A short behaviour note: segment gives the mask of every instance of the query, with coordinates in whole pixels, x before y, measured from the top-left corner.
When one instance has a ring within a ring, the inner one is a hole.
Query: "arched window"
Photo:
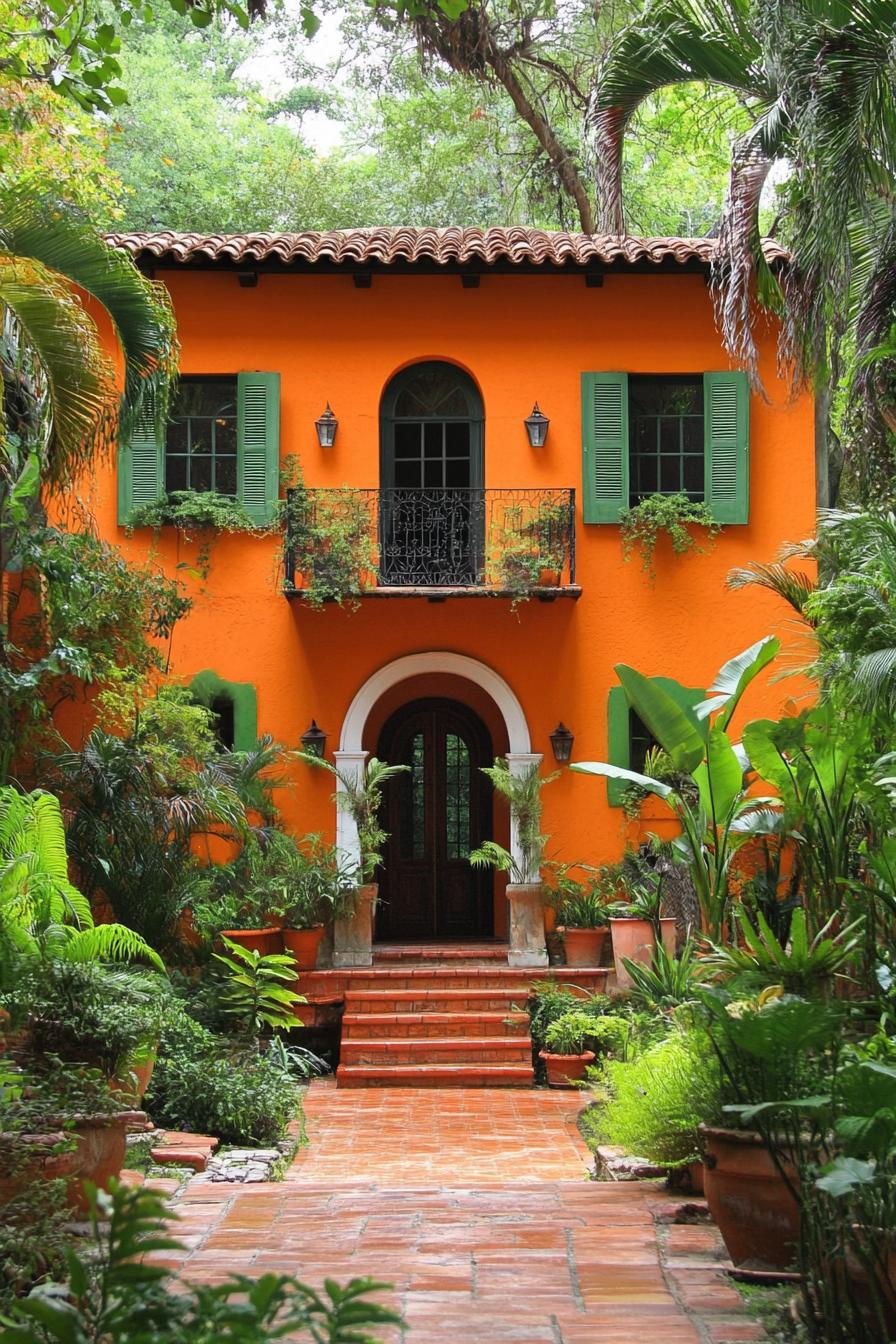
[[[473,381],[467,374],[452,364],[432,361],[410,366],[395,376],[388,385],[382,399],[381,434],[381,486],[386,489],[481,489],[483,482],[483,409],[481,399]]]
[[[470,585],[480,581],[484,560],[484,520],[483,408],[480,396],[471,377],[452,364],[432,361],[409,366],[394,377],[385,389],[381,405],[380,583],[386,586]]]

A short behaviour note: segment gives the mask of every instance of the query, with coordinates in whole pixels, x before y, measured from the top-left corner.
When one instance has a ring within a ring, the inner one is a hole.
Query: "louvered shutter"
[[[278,495],[280,374],[276,373],[252,372],[238,374],[237,408],[239,498],[249,516],[259,525],[271,521],[274,503]]]
[[[628,407],[628,375],[624,373],[582,373],[583,484],[583,514],[585,523],[613,523],[618,521],[621,510],[628,507],[629,478]]]
[[[749,511],[749,381],[744,371],[704,373],[705,449],[705,498],[716,521],[723,523],[747,523]]]
[[[156,433],[153,414],[150,408],[146,415],[141,417],[125,443],[120,443],[118,459],[118,522],[122,525],[127,524],[134,510],[140,506],[155,501],[164,491],[163,443]]]

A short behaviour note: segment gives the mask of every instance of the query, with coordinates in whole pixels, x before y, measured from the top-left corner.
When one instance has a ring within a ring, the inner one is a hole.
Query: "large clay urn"
[[[378,891],[378,884],[372,883],[358,886],[355,909],[353,915],[339,918],[334,921],[333,966],[337,968],[366,967],[372,965],[372,949],[373,919]]]
[[[794,1267],[799,1239],[799,1208],[797,1200],[760,1135],[754,1132],[701,1126],[705,1161],[704,1190],[710,1212],[718,1226],[734,1266],[763,1271],[783,1271]],[[788,1167],[791,1182],[795,1183],[797,1173]]]
[[[633,983],[623,963],[623,959],[648,965],[652,962],[655,939],[653,927],[650,921],[636,918],[612,918],[610,922],[617,984],[619,988],[631,988]]]
[[[572,1055],[552,1053],[542,1049],[538,1055],[545,1065],[548,1086],[567,1088],[584,1079],[588,1066],[594,1062],[595,1056],[594,1052],[588,1051]]]
[[[547,967],[548,961],[545,933],[543,901],[543,884],[539,883],[507,883],[506,894],[509,905],[509,940],[508,965],[518,967]]]

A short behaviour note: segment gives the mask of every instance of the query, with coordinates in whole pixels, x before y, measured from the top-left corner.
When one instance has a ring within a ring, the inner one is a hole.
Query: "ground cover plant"
[[[170,1214],[157,1194],[117,1186],[107,1195],[95,1191],[90,1216],[91,1233],[87,1248],[67,1255],[66,1275],[61,1284],[48,1283],[14,1304],[0,1323],[5,1344],[89,1344],[113,1338],[119,1344],[135,1344],[151,1338],[162,1344],[210,1344],[214,1341],[247,1344],[287,1337],[312,1339],[319,1344],[358,1344],[375,1339],[368,1332],[373,1327],[402,1323],[400,1316],[373,1299],[387,1285],[368,1279],[354,1279],[342,1287],[329,1279],[321,1295],[291,1275],[233,1276],[214,1286],[193,1285],[146,1259],[149,1253],[178,1251],[180,1244],[172,1234]]]

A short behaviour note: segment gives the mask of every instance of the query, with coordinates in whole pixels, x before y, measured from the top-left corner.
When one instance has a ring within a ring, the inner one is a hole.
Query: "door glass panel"
[[[466,858],[470,850],[470,762],[468,746],[458,734],[447,733],[445,740],[446,762],[445,799],[446,825],[446,857],[450,859]]]
[[[412,768],[404,776],[406,812],[405,823],[402,827],[403,858],[423,858],[425,851],[425,791],[424,768],[424,738],[422,732],[414,735],[411,741],[408,763]]]

